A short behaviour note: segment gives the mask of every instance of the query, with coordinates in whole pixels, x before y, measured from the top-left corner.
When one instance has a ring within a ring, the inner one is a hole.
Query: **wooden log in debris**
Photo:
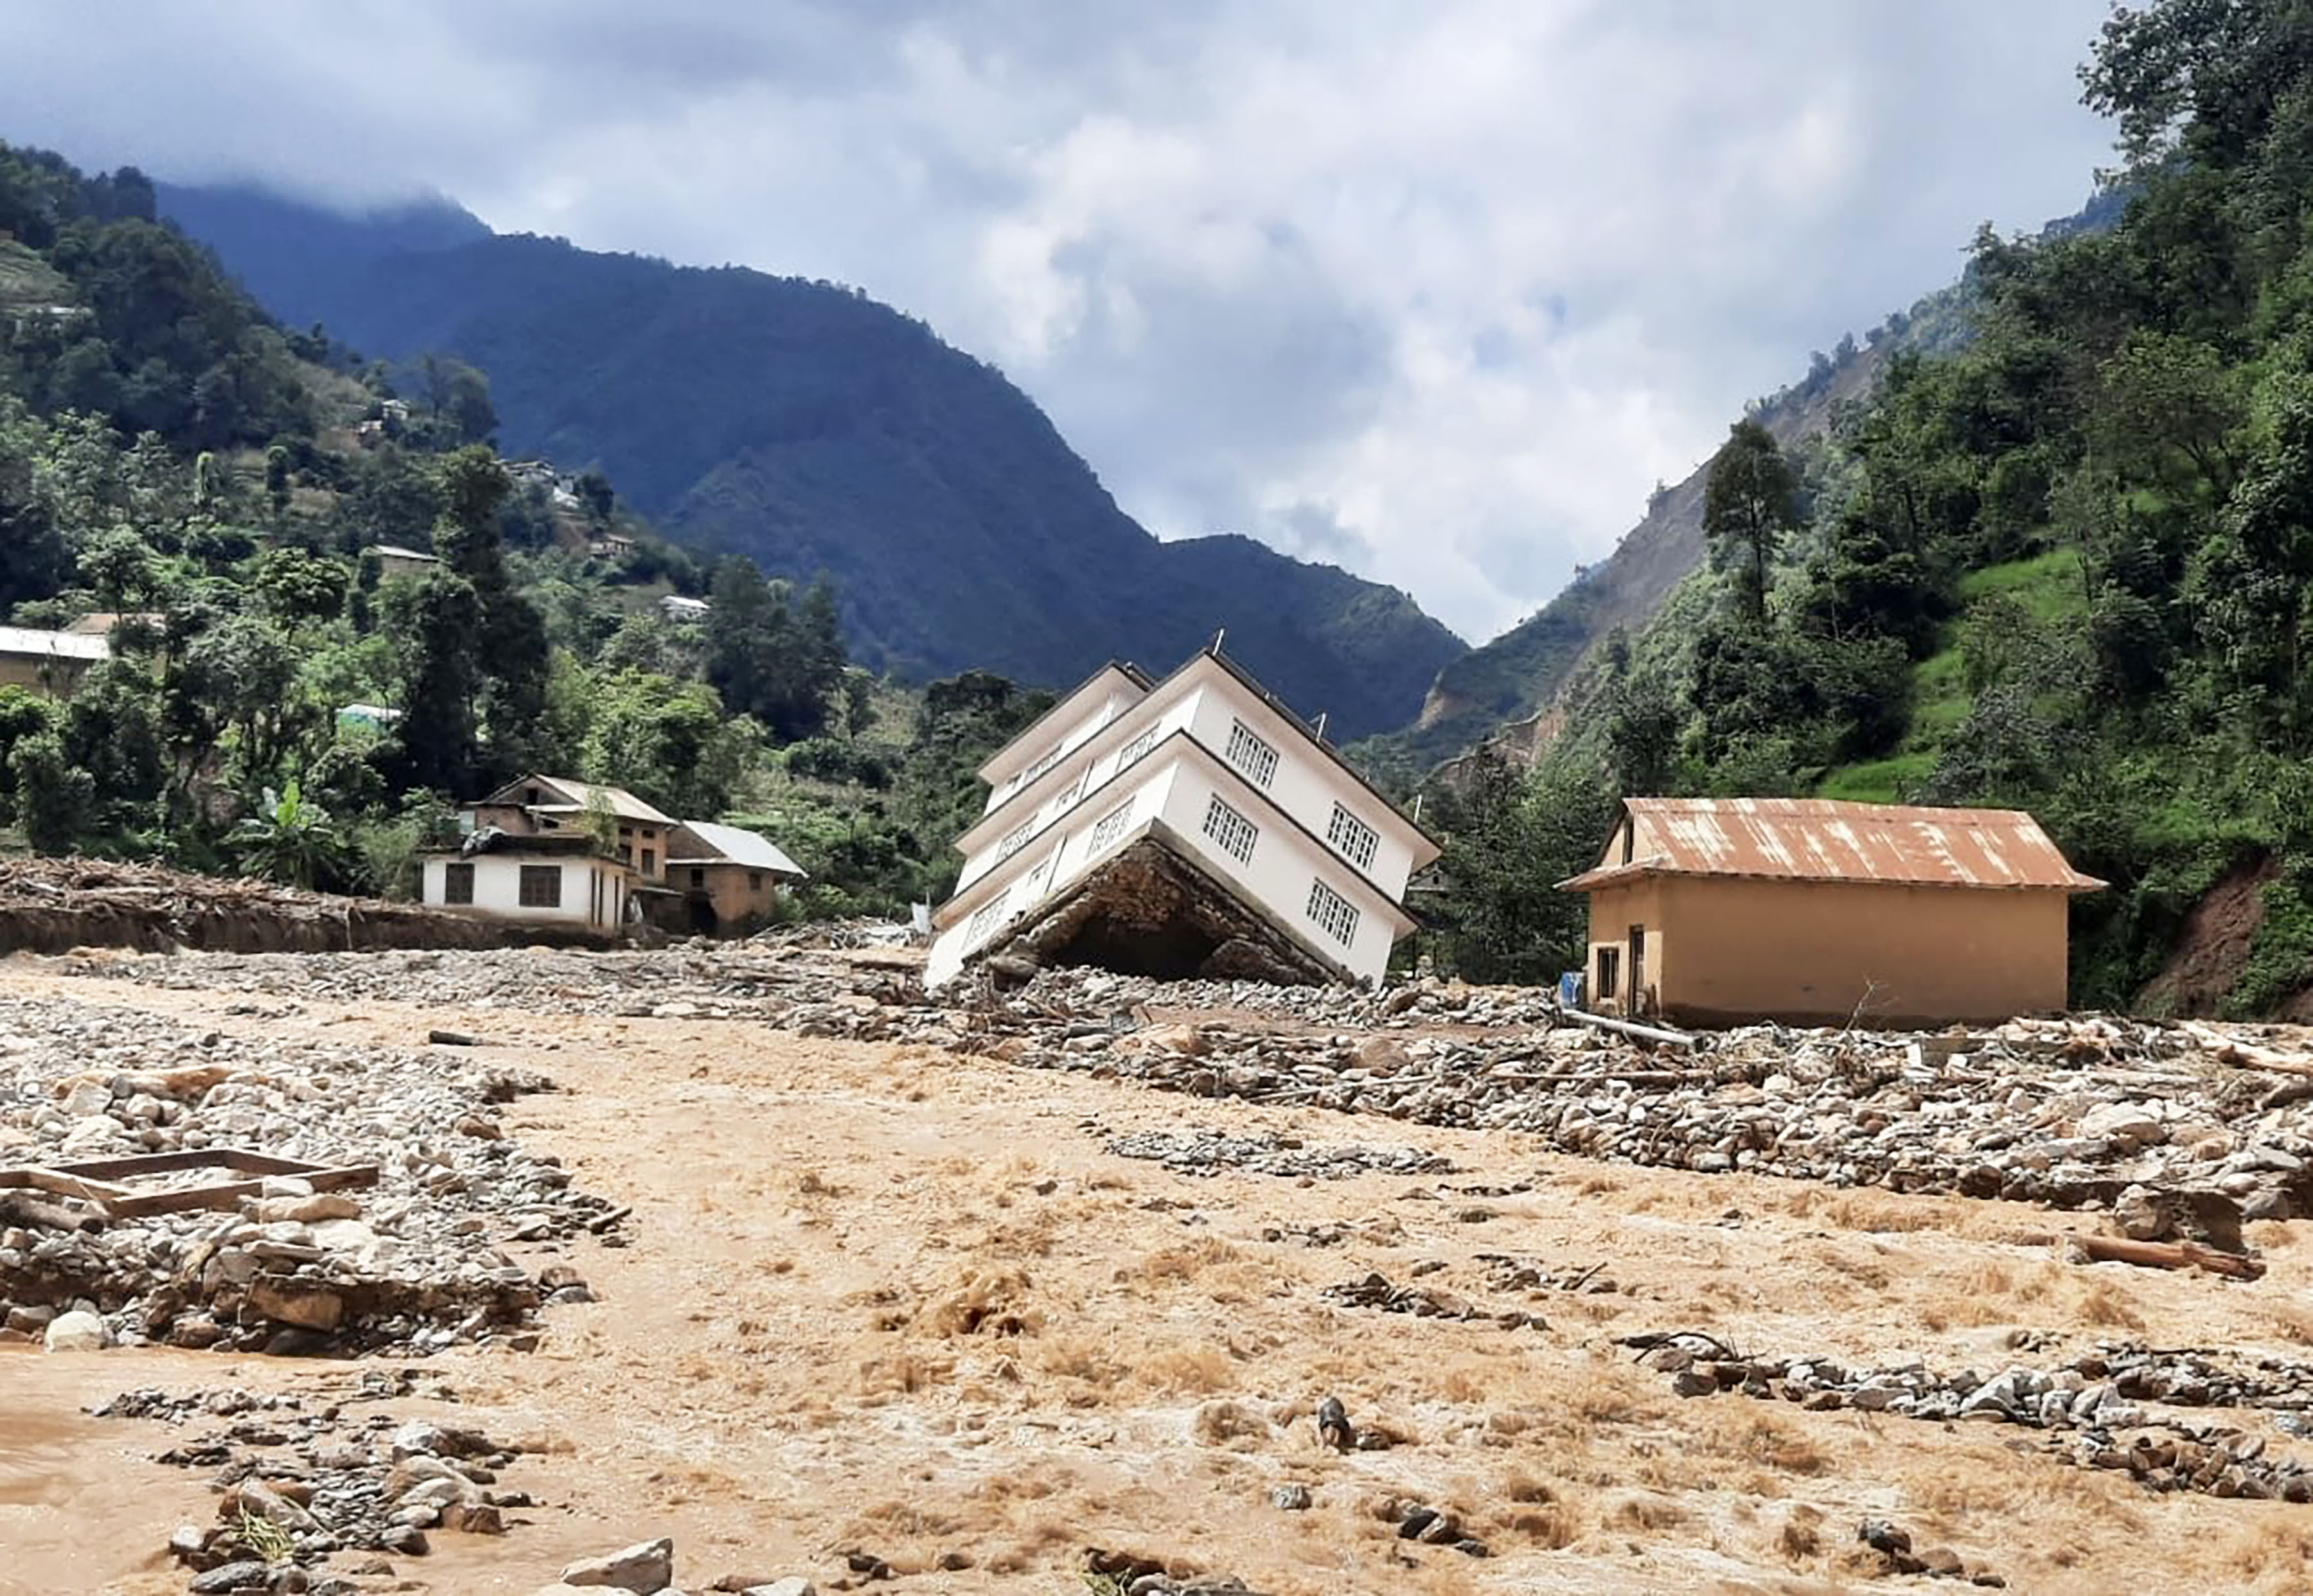
[[[2159,1242],[2075,1232],[2054,1236],[2044,1235],[2019,1239],[2028,1245],[2062,1241],[2070,1246],[2083,1262],[2122,1262],[2136,1265],[2170,1269],[2194,1268],[2233,1279],[2254,1281],[2265,1275],[2266,1266],[2257,1259],[2186,1241]]]
[[[77,1210],[57,1204],[46,1202],[20,1191],[0,1192],[0,1225],[62,1230],[92,1230],[102,1228],[104,1221],[102,1213],[86,1209]]]
[[[2239,1067],[2313,1077],[2313,1057],[2285,1054],[2223,1034],[2207,1027],[2188,1021],[2181,1027],[2220,1062]]]

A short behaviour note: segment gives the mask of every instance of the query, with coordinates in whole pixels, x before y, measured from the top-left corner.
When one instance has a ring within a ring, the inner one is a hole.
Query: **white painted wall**
[[[1194,698],[1192,732],[1209,750],[1226,759],[1233,720],[1240,719],[1279,753],[1278,767],[1265,792],[1321,842],[1326,838],[1335,801],[1379,834],[1373,862],[1361,873],[1393,901],[1402,897],[1412,867],[1412,850],[1392,831],[1399,817],[1253,695],[1232,681],[1201,687]],[[1360,873],[1346,858],[1336,860],[1344,874]]]
[[[1110,691],[1092,698],[1057,727],[1048,725],[1037,730],[1037,741],[1022,751],[1026,754],[1021,769],[992,785],[983,814],[990,813],[1033,779],[1029,772],[1057,748],[1063,763],[1119,717],[1130,711],[1145,695],[1119,680]]]
[[[1240,884],[1280,922],[1361,979],[1380,983],[1397,934],[1394,919],[1381,894],[1339,857],[1251,803],[1229,779],[1214,776],[1201,764],[1183,761],[1180,777],[1168,789],[1162,818],[1183,838],[1200,863],[1221,878]],[[1352,940],[1346,947],[1314,923],[1306,914],[1312,880],[1320,879],[1356,907],[1359,915]],[[1249,861],[1240,861],[1204,833],[1204,824],[1215,793],[1258,828]]]
[[[1022,824],[1030,827],[1030,840],[1018,851],[1049,846],[1051,830],[1065,819],[1073,825],[1074,810],[1090,804],[1106,813],[1123,753],[1149,731],[1156,733],[1152,750],[1172,733],[1188,725],[1192,712],[1189,702],[1151,706],[1143,701],[1123,706],[1129,713],[1106,720],[1072,745],[1072,753],[1056,765],[1060,784],[1050,798],[1007,818],[1008,824],[969,855],[960,873],[956,891],[961,894],[1006,859],[1003,844]]]
[[[610,927],[623,923],[629,891],[627,871],[600,860],[527,860],[516,854],[480,854],[454,861],[445,858],[429,858],[423,860],[421,899],[427,904],[468,909],[476,913],[533,921],[564,921]],[[562,871],[561,905],[551,909],[522,905],[519,893],[520,871],[525,866],[551,866]],[[448,905],[445,886],[447,866],[453,862],[474,865],[474,899],[470,905]],[[599,881],[602,896],[597,914],[595,891]]]

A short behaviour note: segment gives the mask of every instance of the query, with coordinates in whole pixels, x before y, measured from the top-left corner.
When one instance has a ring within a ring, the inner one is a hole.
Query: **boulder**
[[[48,1325],[43,1338],[45,1349],[50,1353],[93,1352],[101,1350],[109,1345],[109,1337],[102,1320],[92,1313],[76,1310],[60,1315]]]
[[[294,1278],[259,1276],[250,1283],[248,1303],[254,1310],[275,1321],[325,1333],[336,1330],[344,1318],[344,1298],[323,1285]]]
[[[673,1544],[670,1537],[637,1544],[606,1556],[572,1563],[562,1571],[561,1582],[566,1585],[585,1588],[608,1588],[648,1596],[665,1591],[673,1583]]]

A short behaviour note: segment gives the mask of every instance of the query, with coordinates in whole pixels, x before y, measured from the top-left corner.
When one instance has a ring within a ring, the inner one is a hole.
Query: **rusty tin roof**
[[[1923,807],[1799,798],[1629,798],[1623,804],[1632,842],[1629,862],[1622,862],[1619,825],[1599,866],[1559,884],[1562,890],[1585,891],[1648,876],[1670,875],[2023,890],[2097,891],[2107,884],[2074,869],[2029,814],[2013,810]]]

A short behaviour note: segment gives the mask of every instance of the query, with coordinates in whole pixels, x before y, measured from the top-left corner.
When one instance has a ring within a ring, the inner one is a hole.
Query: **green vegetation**
[[[1698,572],[1655,624],[1601,660],[1584,686],[1583,709],[1528,790],[1776,793],[2028,807],[2107,892],[2078,901],[2074,917],[2075,1000],[2122,1006],[2159,970],[2194,902],[2228,872],[2265,868],[2264,921],[2227,1007],[2269,1013],[2313,979],[2313,11],[2242,0],[2158,0],[2115,10],[2083,73],[2088,104],[2116,119],[2129,169],[2086,224],[2022,241],[1980,234],[1969,274],[1973,337],[1888,357],[1868,401],[1839,414],[1820,457],[1799,461],[1806,515],[1765,583],[1754,551],[1726,576]],[[1709,498],[1738,465],[1754,480],[1763,450],[1717,462]],[[1535,862],[1534,881],[1570,867],[1561,853]],[[1676,728],[1664,759],[1662,710]]]
[[[513,473],[485,442],[496,416],[489,382],[463,362],[429,357],[409,367],[406,397],[383,368],[360,366],[321,330],[285,336],[188,240],[151,218],[151,188],[131,172],[89,179],[50,154],[0,148],[0,287],[72,307],[71,316],[0,317],[0,614],[32,627],[112,613],[111,655],[64,701],[0,688],[0,816],[34,850],[163,858],[195,869],[242,869],[301,886],[408,894],[418,850],[443,838],[451,806],[533,769],[620,785],[682,816],[764,814],[830,907],[895,913],[953,878],[945,848],[977,763],[1042,701],[986,676],[903,695],[849,665],[831,586],[798,592],[735,557],[717,565],[706,623],[669,622],[655,599],[703,586],[699,565],[622,510],[608,477],[586,472],[564,494],[533,471]],[[389,575],[378,544],[434,552],[425,575]]]

